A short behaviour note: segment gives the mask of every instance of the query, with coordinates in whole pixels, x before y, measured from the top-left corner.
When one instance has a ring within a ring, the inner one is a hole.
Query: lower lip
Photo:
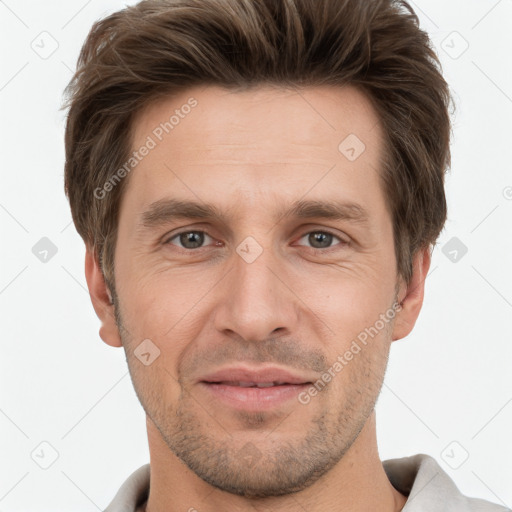
[[[241,410],[259,411],[272,409],[283,405],[293,399],[298,400],[298,395],[307,388],[311,384],[293,385],[282,385],[263,388],[253,387],[244,387],[202,382],[199,384],[211,395],[225,404],[233,408]]]

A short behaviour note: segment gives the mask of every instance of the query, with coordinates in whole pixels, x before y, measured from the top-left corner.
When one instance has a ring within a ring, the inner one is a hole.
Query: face
[[[379,177],[384,149],[379,119],[364,95],[353,88],[310,88],[300,92],[266,87],[240,92],[208,87],[191,89],[153,105],[135,119],[133,148],[150,147],[130,175],[121,205],[115,258],[116,310],[121,337],[135,389],[149,419],[172,452],[203,480],[218,488],[244,496],[280,495],[306,488],[338,463],[353,443],[372,412],[383,381],[393,330],[397,280],[391,217]],[[178,109],[171,129],[161,128]]]

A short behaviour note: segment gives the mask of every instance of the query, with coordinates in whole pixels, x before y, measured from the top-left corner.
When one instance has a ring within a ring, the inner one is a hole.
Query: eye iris
[[[185,248],[189,248],[193,249],[201,246],[204,241],[204,234],[199,232],[188,232],[180,234],[180,242]],[[188,245],[190,242],[191,246]]]
[[[333,235],[332,235],[328,233],[318,232],[314,232],[316,233],[311,233],[309,236],[309,241],[312,245],[313,247],[318,248],[322,248],[329,247],[332,242]],[[320,247],[315,246],[316,242],[320,242]]]

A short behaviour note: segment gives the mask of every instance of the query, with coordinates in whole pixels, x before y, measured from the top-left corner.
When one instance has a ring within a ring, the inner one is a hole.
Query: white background
[[[2,232],[0,275],[1,347],[0,370],[0,511],[103,511],[127,475],[149,460],[143,411],[133,391],[122,349],[107,347],[98,336],[99,323],[91,305],[84,278],[84,246],[73,226],[63,186],[65,112],[60,111],[63,90],[71,77],[80,47],[95,20],[123,7],[125,2],[113,0],[22,1],[0,0],[0,96],[1,158],[0,221]],[[418,0],[413,4],[441,57],[445,74],[457,100],[452,169],[447,181],[449,219],[434,254],[423,310],[411,336],[393,344],[386,380],[377,406],[378,438],[382,459],[425,453],[433,455],[465,494],[512,506],[512,342],[509,323],[512,318],[512,141],[511,0]],[[44,264],[31,251],[42,237],[50,238],[58,252]],[[455,264],[442,251],[443,246],[455,236],[469,249]],[[31,48],[44,37],[47,50],[53,43],[45,31],[59,44],[55,52],[44,60]],[[39,466],[50,463],[54,449],[59,457],[47,470]],[[457,469],[450,468],[468,452],[469,458]]]

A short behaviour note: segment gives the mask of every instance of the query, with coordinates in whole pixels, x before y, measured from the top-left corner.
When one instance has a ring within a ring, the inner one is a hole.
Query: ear
[[[429,247],[427,247],[418,251],[413,258],[413,272],[409,286],[402,282],[398,296],[399,301],[402,305],[401,310],[397,313],[392,334],[392,341],[398,340],[404,338],[412,331],[420,312],[423,303],[424,293],[424,285],[431,262],[431,255]]]
[[[122,343],[115,319],[114,310],[114,306],[111,302],[111,295],[106,285],[103,274],[100,267],[96,252],[86,245],[85,268],[86,279],[92,303],[97,316],[100,319],[101,325],[99,332],[101,339],[106,343],[114,347],[121,347]]]

